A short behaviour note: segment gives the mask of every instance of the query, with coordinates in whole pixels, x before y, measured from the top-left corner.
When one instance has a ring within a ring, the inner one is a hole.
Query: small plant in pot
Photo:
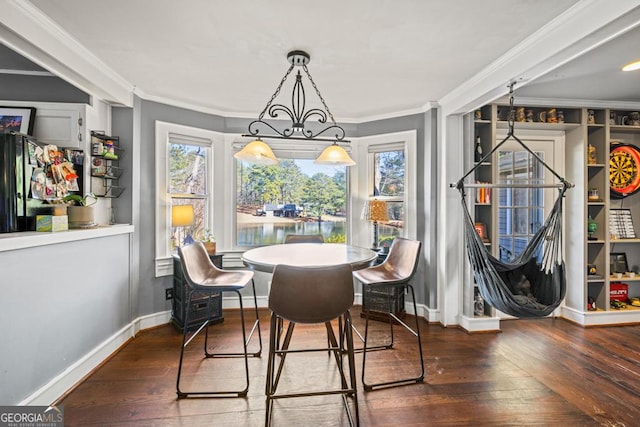
[[[199,240],[202,242],[206,249],[209,255],[215,255],[216,253],[216,240],[215,238],[209,229],[206,229],[201,239]]]
[[[93,205],[97,202],[96,196],[92,193],[88,193],[84,196],[76,194],[70,194],[64,197],[63,201],[68,205],[67,210],[69,228],[90,228],[96,226],[95,220],[94,209]]]

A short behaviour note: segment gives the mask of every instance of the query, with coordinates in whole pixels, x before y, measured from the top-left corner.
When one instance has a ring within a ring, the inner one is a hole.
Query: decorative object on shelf
[[[210,229],[205,229],[204,233],[201,239],[200,240],[203,244],[209,255],[215,255],[216,253],[216,240],[212,233],[211,233]]]
[[[278,160],[271,149],[261,138],[269,138],[293,140],[322,141],[334,143],[322,152],[314,162],[320,164],[351,166],[356,164],[345,150],[337,142],[351,142],[344,139],[345,135],[344,129],[336,123],[334,118],[308,70],[307,65],[310,61],[310,56],[306,51],[294,50],[287,53],[287,59],[291,64],[272,96],[256,120],[252,121],[248,127],[248,133],[242,136],[256,138],[235,155],[234,158],[252,163],[271,165],[277,164]],[[322,104],[323,109],[313,108],[305,111],[306,99],[304,87],[302,81],[302,74],[298,71],[292,93],[292,107],[281,104],[272,104],[295,66],[302,67]],[[291,125],[283,130],[279,130],[262,119],[268,111],[270,118],[277,118],[280,112],[286,114],[291,120]],[[331,124],[322,129],[317,130],[305,128],[305,122],[310,118],[316,116],[319,124],[324,124],[330,118]],[[261,126],[269,129],[276,134],[262,134],[260,128]],[[336,132],[332,138],[319,138],[326,132]]]
[[[587,307],[588,311],[596,311],[597,309],[596,302],[594,298],[590,296],[588,298],[588,302]]]
[[[518,107],[516,110],[516,114],[515,121],[520,122],[525,122],[526,118],[525,113],[525,108],[523,107]]]
[[[590,216],[588,217],[587,226],[588,236],[588,240],[597,240],[597,239],[594,235],[597,230],[598,226],[595,220]]]
[[[597,150],[595,146],[591,144],[588,144],[587,163],[591,165],[593,165],[597,163]]]
[[[64,203],[68,204],[67,208],[68,222],[69,228],[73,229],[92,228],[96,226],[95,219],[94,209],[93,205],[97,202],[96,196],[92,193],[88,193],[84,196],[76,194],[69,194],[62,199]]]
[[[611,196],[615,198],[623,198],[633,194],[640,189],[640,150],[634,145],[622,143],[618,141],[611,141],[609,167]]]
[[[373,222],[373,240],[372,249],[377,250],[379,242],[378,231],[378,221],[388,221],[388,209],[386,201],[374,199],[365,201],[365,203],[361,218]]]
[[[474,113],[474,119],[477,120],[482,120],[482,113],[480,109],[476,109]]]
[[[558,110],[557,115],[557,123],[564,123],[565,121],[564,114],[562,110]]]
[[[490,241],[487,236],[486,228],[485,224],[480,222],[475,222],[474,227],[479,236],[482,240],[482,241],[486,243],[490,242]]]
[[[557,115],[556,110],[555,108],[551,108],[547,110],[546,115],[546,122],[549,123],[557,123]]]
[[[171,218],[173,227],[177,228],[178,234],[177,240],[175,246],[176,247],[189,244],[195,242],[189,233],[183,239],[181,235],[181,228],[190,226],[194,224],[194,210],[193,205],[188,204],[186,205],[173,205],[171,210],[172,214]]]
[[[477,135],[475,140],[474,155],[474,161],[477,162],[481,162],[483,157],[483,151],[482,146],[481,139],[479,135]]]
[[[616,123],[616,116],[615,112],[611,111],[609,115],[609,124],[611,125],[615,125]]]
[[[636,235],[633,223],[631,211],[630,209],[609,209],[609,232],[612,240],[621,239],[636,238]]]
[[[628,300],[628,284],[624,283],[610,283],[610,302],[618,302],[626,304]],[[616,308],[626,308],[626,306],[622,307],[613,307]]]
[[[640,112],[633,112],[629,113],[629,125],[634,126],[640,126]]]
[[[476,288],[476,293],[474,299],[474,316],[483,316],[484,314],[484,300]]]
[[[534,115],[533,110],[530,109],[526,111],[526,121],[529,122],[533,122],[534,120]]]
[[[599,194],[599,192],[597,188],[589,188],[588,193],[588,201],[591,202],[602,202],[602,199],[600,199]]]
[[[597,266],[594,264],[587,264],[587,274],[590,275],[597,275]]]
[[[628,266],[626,253],[622,252],[611,252],[610,255],[610,273],[613,274],[618,273],[625,274],[628,270]]]
[[[595,114],[594,110],[589,109],[587,113],[587,124],[595,124]]]

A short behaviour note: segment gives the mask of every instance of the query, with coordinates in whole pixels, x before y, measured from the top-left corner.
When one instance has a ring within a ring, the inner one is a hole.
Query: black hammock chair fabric
[[[565,297],[566,289],[566,280],[565,267],[562,258],[562,203],[565,192],[573,185],[560,176],[513,134],[512,124],[507,137],[497,145],[486,155],[466,174],[455,184],[461,195],[464,219],[467,253],[480,293],[484,300],[497,309],[507,314],[518,317],[545,317],[556,309]],[[475,228],[466,201],[464,181],[478,166],[492,155],[508,138],[513,138],[517,142],[562,182],[557,186],[559,193],[554,205],[545,222],[530,240],[525,249],[513,262],[505,263],[494,257],[488,250]]]
[[[548,315],[555,310],[564,298],[566,290],[565,266],[561,258],[561,242],[562,200],[564,192],[562,189],[545,223],[532,238],[525,249],[513,262],[505,263],[491,255],[474,227],[474,222],[469,213],[464,194],[462,200],[465,217],[464,222],[468,257],[481,295],[486,302],[500,311],[516,317],[539,317]],[[541,264],[536,255],[542,246]]]

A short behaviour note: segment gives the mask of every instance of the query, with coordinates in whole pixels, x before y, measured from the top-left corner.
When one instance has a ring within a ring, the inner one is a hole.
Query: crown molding
[[[254,112],[242,112],[226,111],[161,96],[148,93],[134,86],[134,94],[145,100],[208,114],[215,115],[225,118],[235,118],[255,120],[258,114]],[[336,118],[337,123],[350,124],[358,124],[418,114],[423,114],[431,109],[439,107],[437,102],[429,102],[418,108],[403,110],[391,113],[367,116],[346,118]]]
[[[133,106],[133,85],[116,73],[107,65],[27,0],[4,0],[0,19],[0,41],[18,53],[83,91],[109,103]]]
[[[640,3],[636,0],[623,0],[612,2],[605,0],[586,0],[577,3],[534,33],[440,100],[445,115],[465,113],[488,103],[508,93],[508,86],[511,82],[524,83],[535,79],[629,30],[640,24]]]

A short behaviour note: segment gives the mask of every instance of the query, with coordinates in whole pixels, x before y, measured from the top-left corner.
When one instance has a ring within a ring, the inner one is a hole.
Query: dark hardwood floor
[[[459,425],[628,426],[640,425],[640,326],[632,326],[585,329],[560,319],[546,319],[502,321],[502,334],[467,334],[462,330],[421,323],[426,373],[425,383],[366,392],[359,387],[360,418],[362,426],[396,426]],[[65,426],[260,426],[264,424],[264,394],[268,341],[268,312],[262,311],[263,356],[250,361],[251,384],[247,398],[192,398],[177,400],[175,387],[181,335],[170,325],[142,332],[58,403],[64,406]],[[339,396],[288,399],[274,403],[273,426],[331,426],[348,425]],[[184,373],[185,385],[210,387],[241,385],[244,373],[242,359],[201,359],[202,343],[196,339],[191,345]],[[325,353],[313,354],[289,355],[281,386],[288,390],[318,387],[336,379],[333,360]],[[376,352],[367,357],[367,377],[412,374],[410,336],[396,331],[396,349]],[[226,310],[224,323],[212,326],[210,337],[217,347],[232,348],[238,345],[239,319],[236,311]],[[323,344],[326,337],[323,327],[298,325],[291,345]],[[354,323],[362,328],[363,323],[357,306],[353,312]],[[388,333],[388,324],[372,322],[381,333]],[[357,353],[356,360],[359,384],[362,356]]]

